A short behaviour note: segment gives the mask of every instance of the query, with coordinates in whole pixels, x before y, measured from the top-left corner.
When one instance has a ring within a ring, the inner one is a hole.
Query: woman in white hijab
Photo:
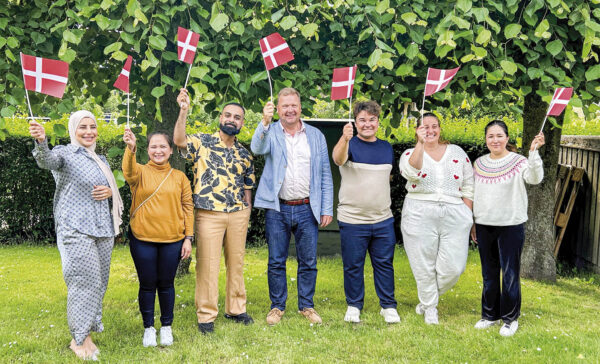
[[[49,149],[43,125],[31,120],[29,130],[36,142],[33,154],[39,167],[51,170],[56,183],[56,189],[54,199],[54,216],[58,247],[61,256],[63,275],[67,288],[67,319],[72,338],[70,347],[79,358],[96,360],[99,352],[89,333],[102,331],[102,302],[108,282],[111,254],[115,237],[119,232],[123,206],[114,177],[105,157],[95,154],[96,139],[98,135],[95,117],[90,111],[81,110],[72,114],[69,120],[69,132],[71,143],[65,146],[61,145]]]

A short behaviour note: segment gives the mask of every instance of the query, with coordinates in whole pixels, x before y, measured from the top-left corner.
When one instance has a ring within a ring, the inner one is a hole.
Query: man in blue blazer
[[[313,298],[315,290],[317,271],[317,239],[319,223],[322,228],[331,223],[333,214],[333,185],[327,147],[324,135],[317,129],[301,121],[301,104],[299,92],[292,88],[285,88],[279,91],[277,109],[280,121],[271,124],[275,106],[272,102],[268,102],[263,109],[263,118],[255,130],[251,144],[251,149],[254,154],[265,155],[265,165],[260,180],[255,199],[255,207],[266,209],[266,235],[269,251],[268,274],[269,293],[272,304],[271,309],[267,316],[267,323],[273,325],[279,322],[285,311],[287,296],[286,262],[288,255],[290,236],[294,233],[298,264],[297,279],[299,312],[312,323],[322,323],[321,317],[315,312]]]

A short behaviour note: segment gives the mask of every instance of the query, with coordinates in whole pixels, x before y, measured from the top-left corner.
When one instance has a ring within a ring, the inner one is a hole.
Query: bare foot
[[[84,341],[83,346],[86,346],[92,353],[99,354],[99,350],[95,344],[92,340],[90,335],[88,335]]]
[[[95,346],[91,340],[92,339],[88,340],[89,336],[88,336],[82,345],[77,345],[74,339],[71,341],[70,348],[75,354],[78,358],[85,360],[97,360],[96,354],[97,355]],[[91,345],[94,345],[93,349]]]

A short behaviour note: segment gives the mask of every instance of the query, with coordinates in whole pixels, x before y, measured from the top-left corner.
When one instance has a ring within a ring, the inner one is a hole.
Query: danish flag
[[[337,68],[333,70],[332,86],[331,93],[331,100],[337,100],[349,98],[351,97],[353,90],[357,67],[356,64],[352,67]]]
[[[179,60],[189,64],[192,64],[194,60],[196,49],[199,39],[199,34],[178,26],[177,44],[178,48],[178,58]]]
[[[457,67],[457,68],[446,70],[432,68],[428,68],[427,77],[425,87],[425,96],[429,96],[445,88],[456,74],[461,67]]]
[[[557,88],[555,91],[549,107],[548,109],[547,116],[559,116],[566,107],[571,97],[573,92],[573,88]]]
[[[62,98],[68,81],[69,64],[62,61],[32,56],[21,53],[20,55],[25,87],[26,89],[53,96],[58,98]]]
[[[268,71],[294,59],[294,57],[287,43],[279,33],[274,33],[264,38],[260,39],[259,43],[266,67]]]
[[[128,56],[124,66],[113,86],[127,93],[129,93],[129,77],[131,68],[132,60],[132,56]]]

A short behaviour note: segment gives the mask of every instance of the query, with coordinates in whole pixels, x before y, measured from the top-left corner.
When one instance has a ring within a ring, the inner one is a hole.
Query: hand
[[[185,238],[182,246],[181,253],[181,259],[186,259],[190,257],[192,250],[191,239],[189,238]]]
[[[274,113],[275,106],[272,102],[268,101],[265,105],[263,109],[263,119],[262,117],[263,125],[265,126],[269,125],[269,124],[272,120]]]
[[[417,141],[422,144],[426,143],[425,142],[426,133],[427,133],[424,126],[422,125],[418,127],[416,131],[417,137]]]
[[[478,244],[476,232],[476,229],[475,224],[473,224],[471,230],[470,234],[471,238],[472,241],[476,244]]]
[[[38,143],[42,143],[46,138],[45,131],[44,127],[42,125],[35,121],[31,120],[30,122],[29,120],[29,129],[30,135],[38,141]]]
[[[190,103],[190,101],[187,89],[181,87],[179,95],[177,97],[177,103],[179,104],[181,112],[182,111],[186,111],[186,113],[189,109]]]
[[[321,215],[320,223],[320,227],[324,227],[323,228],[329,225],[332,221],[332,218],[334,217],[327,215]]]
[[[343,131],[343,135],[342,135],[347,142],[351,140],[351,139],[354,135],[354,130],[353,126],[351,122],[349,122],[344,126]]]
[[[95,185],[92,194],[93,199],[97,201],[101,201],[111,197],[112,195],[112,191],[110,187],[102,185]]]
[[[128,128],[126,128],[124,132],[123,139],[126,144],[132,152],[135,152],[136,146],[136,138],[133,132]]]
[[[541,131],[539,134],[535,136],[531,144],[530,151],[533,151],[539,148],[545,144],[545,138],[543,133]]]

